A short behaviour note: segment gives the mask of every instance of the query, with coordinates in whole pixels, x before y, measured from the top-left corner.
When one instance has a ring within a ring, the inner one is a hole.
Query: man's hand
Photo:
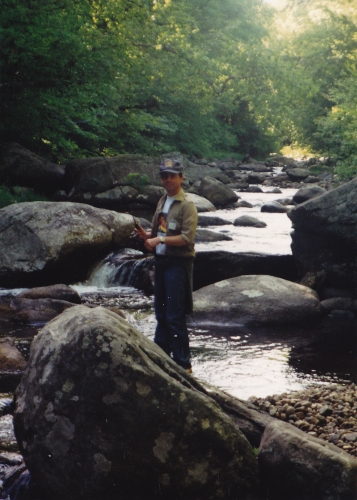
[[[146,240],[151,237],[151,232],[146,232],[140,225],[140,228],[135,228],[134,230],[140,239],[145,240]]]
[[[160,243],[160,238],[158,237],[154,237],[156,238],[147,238],[144,245],[147,250],[152,251],[153,251],[156,246]]]

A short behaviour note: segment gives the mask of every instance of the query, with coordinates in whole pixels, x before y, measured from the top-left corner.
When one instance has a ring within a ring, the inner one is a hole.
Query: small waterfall
[[[105,288],[118,286],[129,287],[133,287],[144,291],[149,294],[153,293],[153,281],[152,272],[154,264],[154,260],[152,256],[148,257],[141,251],[130,249],[124,249],[110,254],[97,265],[92,272],[86,284],[90,286],[95,286],[99,288]]]

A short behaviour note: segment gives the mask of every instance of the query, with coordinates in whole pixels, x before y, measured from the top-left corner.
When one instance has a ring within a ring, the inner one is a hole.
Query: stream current
[[[254,396],[261,397],[305,388],[312,384],[346,383],[357,380],[356,359],[356,320],[327,318],[318,328],[307,325],[303,327],[265,328],[250,328],[238,327],[228,330],[214,328],[190,329],[190,339],[193,373],[197,378],[217,386],[235,396],[244,399]],[[230,224],[207,228],[219,232],[223,232],[232,237],[232,241],[196,244],[196,251],[221,250],[233,252],[254,252],[276,255],[291,254],[291,223],[286,214],[260,212],[261,205],[269,201],[292,197],[296,190],[282,188],[282,194],[268,193],[271,188],[262,187],[263,193],[237,193],[242,199],[252,204],[253,208],[224,209],[202,215],[213,215],[232,222],[241,215],[250,215],[267,223],[266,228],[236,227]],[[127,320],[146,336],[153,339],[156,324],[153,309],[153,298],[134,288],[108,285],[108,277],[113,271],[103,264],[94,277],[86,283],[72,285],[80,294],[84,303],[109,305],[120,307],[125,313]],[[0,336],[14,336],[17,347],[27,356],[31,339],[43,325],[15,326],[2,321],[0,325]],[[0,294],[16,295],[20,290],[4,290]]]

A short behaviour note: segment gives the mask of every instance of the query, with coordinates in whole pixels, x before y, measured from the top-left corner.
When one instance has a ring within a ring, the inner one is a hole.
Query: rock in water
[[[92,207],[80,203],[56,202],[27,202],[10,205],[0,210],[0,286],[7,287],[15,287],[45,285],[56,283],[71,283],[85,279],[89,267],[106,254],[115,249],[122,247],[127,242],[134,227],[132,216]]]
[[[234,423],[208,395],[195,379],[177,365],[155,344],[117,315],[100,307],[91,310],[83,306],[74,306],[47,324],[32,342],[27,369],[17,390],[14,423],[16,438],[32,477],[48,498],[56,500],[74,500],[165,499],[226,500],[256,498],[259,476],[256,459],[249,443]]]
[[[194,303],[194,311],[192,317],[193,325],[216,325],[235,326],[239,324],[253,325],[266,324],[274,325],[311,322],[320,318],[322,310],[316,292],[307,287],[279,278],[265,275],[247,275],[220,281],[195,291],[193,295]]]

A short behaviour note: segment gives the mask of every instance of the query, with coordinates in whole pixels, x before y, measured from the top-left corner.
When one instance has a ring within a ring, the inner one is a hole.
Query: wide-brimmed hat
[[[159,173],[160,175],[166,172],[171,173],[178,174],[183,172],[183,167],[181,163],[182,162],[176,161],[178,160],[165,159],[161,164],[159,169]]]

